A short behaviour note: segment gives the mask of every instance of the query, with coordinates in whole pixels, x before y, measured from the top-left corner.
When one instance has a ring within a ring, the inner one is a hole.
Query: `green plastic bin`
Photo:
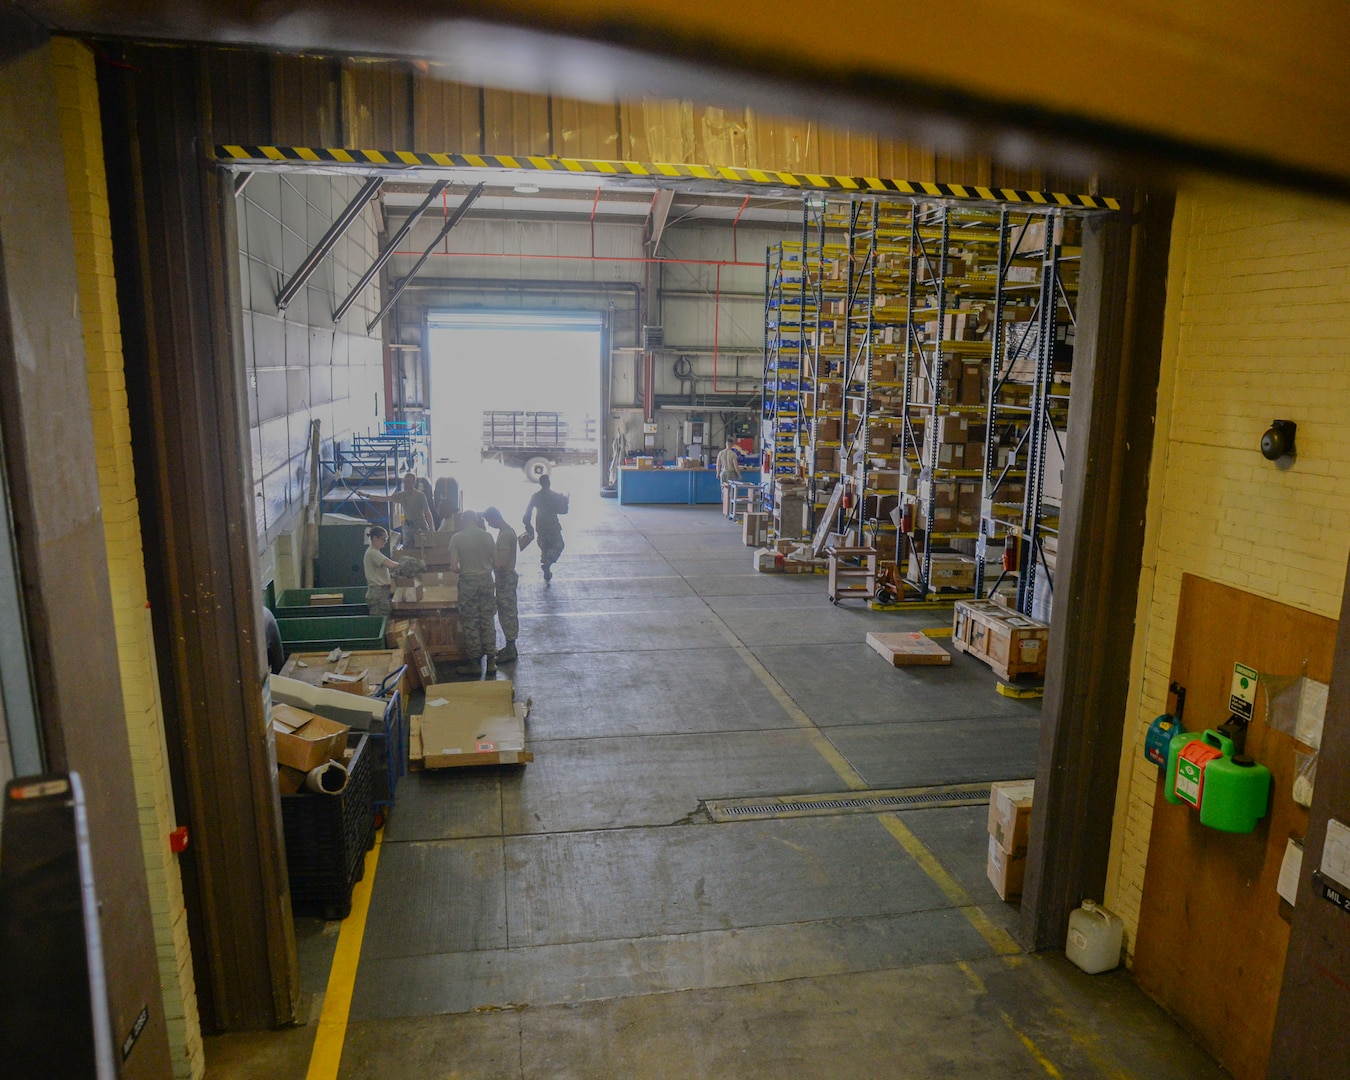
[[[365,600],[366,588],[361,585],[356,587],[296,589],[285,590],[280,595],[272,612],[278,619],[328,617],[365,616],[369,613]],[[309,599],[312,595],[338,592],[343,593],[343,602],[338,605],[312,606]]]
[[[386,617],[382,616],[356,616],[281,618],[277,620],[285,653],[330,651],[336,647],[349,651],[381,650],[385,648]]]

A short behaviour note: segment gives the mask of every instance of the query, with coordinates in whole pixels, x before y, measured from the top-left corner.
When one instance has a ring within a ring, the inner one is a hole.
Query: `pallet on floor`
[[[510,680],[434,684],[427,687],[425,712],[410,718],[409,766],[412,771],[471,766],[523,764],[533,761],[533,754],[525,749],[525,723],[529,715],[531,702],[514,702],[514,687]]]
[[[916,666],[949,665],[952,657],[943,647],[922,633],[910,633],[868,633],[865,638],[868,645],[894,666]]]

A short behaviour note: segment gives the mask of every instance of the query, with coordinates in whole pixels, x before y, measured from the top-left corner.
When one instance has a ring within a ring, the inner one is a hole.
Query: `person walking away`
[[[727,437],[724,448],[718,455],[716,461],[716,471],[721,485],[723,514],[727,517],[731,517],[732,493],[731,482],[740,481],[742,476],[732,438]]]
[[[408,472],[403,477],[401,490],[388,495],[369,495],[371,502],[396,503],[401,507],[404,517],[402,531],[404,547],[414,547],[416,532],[435,532],[435,526],[427,496],[418,488],[418,479],[413,472]]]
[[[387,616],[391,613],[392,591],[392,579],[390,571],[398,568],[399,564],[382,553],[388,540],[388,531],[376,524],[367,530],[368,545],[363,560],[364,575],[367,583],[366,600],[369,614],[373,616]]]
[[[559,559],[565,545],[558,516],[568,512],[569,500],[567,496],[552,491],[550,476],[544,475],[539,478],[540,489],[530,499],[523,519],[527,535],[538,539],[543,576],[546,583],[552,580],[551,566]]]
[[[497,531],[494,567],[495,599],[498,620],[506,643],[497,653],[497,663],[510,663],[518,658],[516,643],[519,631],[517,600],[518,574],[516,570],[516,561],[519,548],[517,534],[506,522],[497,507],[490,507],[482,513],[485,523]]]
[[[495,541],[479,524],[478,514],[467,510],[462,516],[462,528],[451,537],[449,551],[451,569],[458,572],[458,603],[467,654],[474,666],[486,655],[488,675],[494,673],[496,665],[495,630],[494,618],[496,610],[493,582],[493,572],[496,549]]]

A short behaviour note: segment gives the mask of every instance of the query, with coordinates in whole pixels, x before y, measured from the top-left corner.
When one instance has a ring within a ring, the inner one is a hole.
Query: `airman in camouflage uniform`
[[[518,574],[516,570],[516,559],[519,548],[517,534],[507,524],[496,507],[490,507],[482,515],[486,523],[497,531],[494,571],[497,616],[506,643],[496,656],[499,663],[508,663],[517,659],[518,655],[515,643],[519,632],[517,601]]]
[[[488,660],[488,672],[494,671],[496,658],[494,617],[496,608],[492,573],[496,550],[495,542],[479,524],[479,515],[468,510],[461,518],[461,529],[451,539],[449,548],[451,568],[459,572],[458,605],[468,658],[475,664],[486,654]]]
[[[552,580],[551,566],[559,559],[564,547],[561,525],[558,519],[559,515],[568,513],[568,497],[551,491],[550,478],[546,475],[539,478],[540,490],[532,496],[525,512],[524,521],[527,535],[535,536],[535,529],[531,524],[531,515],[535,518],[543,576],[546,583]]]

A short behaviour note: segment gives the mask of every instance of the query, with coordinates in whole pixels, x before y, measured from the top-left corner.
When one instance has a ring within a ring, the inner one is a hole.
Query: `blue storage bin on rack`
[[[398,781],[407,773],[407,728],[400,685],[407,668],[405,664],[387,675],[373,696],[367,697],[341,691],[315,687],[305,682],[276,675],[270,676],[271,697],[274,702],[291,705],[346,725],[371,737],[372,782],[376,807],[387,812],[394,805]]]

